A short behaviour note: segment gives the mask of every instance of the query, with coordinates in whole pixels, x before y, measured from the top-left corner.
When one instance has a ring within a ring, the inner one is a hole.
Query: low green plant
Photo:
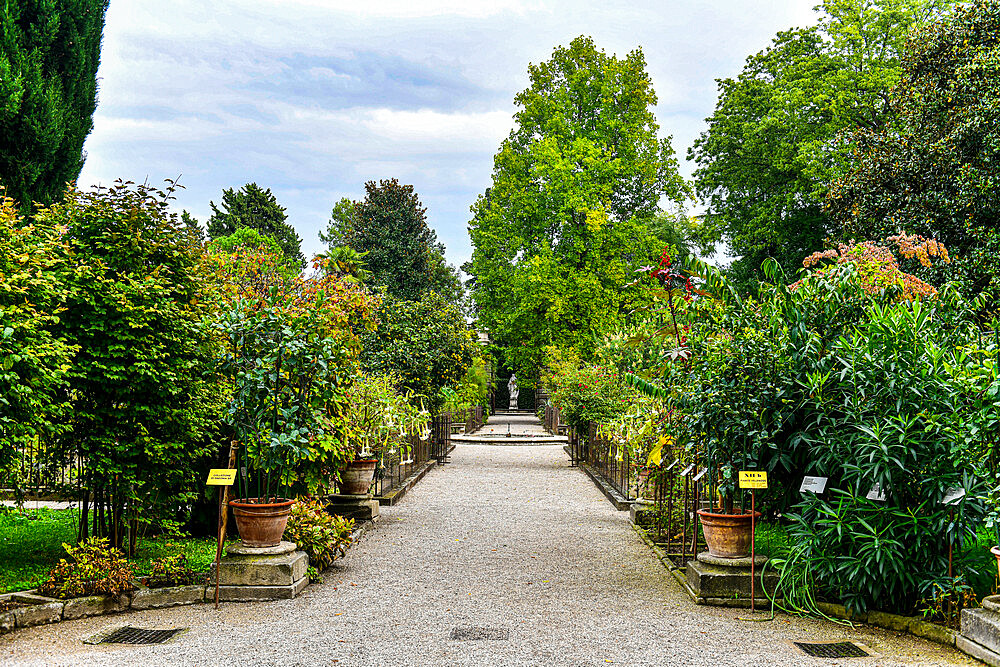
[[[63,544],[69,559],[61,559],[51,572],[48,580],[38,588],[40,594],[61,599],[96,595],[117,596],[133,589],[134,567],[120,550],[109,546],[109,541],[105,538],[92,537],[75,546]]]
[[[191,568],[187,558],[184,554],[176,554],[154,560],[151,564],[151,574],[143,581],[148,587],[155,588],[189,585],[205,581],[205,574],[196,572]]]
[[[293,506],[284,535],[284,539],[295,543],[298,549],[303,551],[308,555],[310,564],[319,572],[327,568],[339,557],[343,557],[352,541],[351,536],[355,521],[331,514],[326,511],[326,505],[321,500],[300,498]]]

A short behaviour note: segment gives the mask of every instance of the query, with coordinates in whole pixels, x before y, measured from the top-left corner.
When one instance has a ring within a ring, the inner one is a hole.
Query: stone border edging
[[[381,496],[373,496],[373,499],[378,501],[380,505],[392,506],[400,501],[412,487],[424,477],[437,463],[434,459],[429,459],[417,470],[413,472],[396,487],[391,489],[389,493]]]
[[[858,623],[864,623],[885,629],[906,633],[961,650],[957,643],[958,631],[941,625],[925,621],[918,617],[909,617],[883,612],[874,611],[863,613],[851,613],[842,605],[818,601],[817,605],[824,614],[836,618]],[[687,583],[686,579],[661,548],[650,539],[645,530],[630,520],[630,523],[642,541],[649,547],[672,576],[695,603],[703,605],[742,608],[749,608],[749,600],[722,598],[705,598],[697,596]]]
[[[586,473],[618,511],[627,511],[631,509],[633,502],[623,497],[620,493],[604,480],[602,476],[591,468],[586,462],[579,462],[577,467]]]
[[[214,603],[214,583],[160,588],[139,587],[116,598],[111,598],[101,595],[61,600],[35,594],[32,590],[0,594],[0,602],[8,600],[27,603],[28,606],[18,607],[6,612],[0,612],[0,635],[19,629],[94,616],[188,605],[203,603]],[[352,531],[352,546],[368,531],[375,527],[374,522],[364,522]]]

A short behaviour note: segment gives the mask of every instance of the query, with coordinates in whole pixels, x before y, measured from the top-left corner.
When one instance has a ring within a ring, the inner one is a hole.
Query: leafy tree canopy
[[[377,313],[378,325],[376,330],[362,334],[362,364],[366,372],[394,374],[401,378],[403,387],[425,398],[429,407],[435,407],[443,400],[441,388],[458,386],[473,362],[479,348],[458,308],[438,294],[431,292],[418,301],[404,301],[387,297]]]
[[[444,257],[444,247],[426,221],[426,212],[412,185],[403,185],[396,179],[365,183],[366,198],[348,207],[349,200],[341,199],[334,208],[327,233],[321,233],[320,238],[332,245],[336,242],[364,254],[366,269],[371,273],[370,285],[385,287],[389,296],[396,299],[419,300],[428,292],[436,292],[455,302],[461,298],[461,285],[455,269],[447,264]]]
[[[249,227],[273,239],[280,245],[285,256],[300,266],[304,266],[305,260],[300,248],[301,240],[293,228],[286,222],[287,218],[285,208],[279,205],[270,189],[262,189],[255,183],[249,183],[238,190],[224,188],[221,208],[210,202],[213,213],[208,222],[207,230],[210,239],[231,235],[240,228]]]
[[[66,405],[64,391],[75,346],[54,333],[67,298],[73,268],[63,227],[43,220],[26,225],[13,200],[4,196],[0,188],[0,471],[8,466],[19,448],[58,427],[65,416]]]
[[[737,78],[719,80],[719,100],[705,130],[688,153],[699,165],[695,172],[697,192],[708,203],[707,219],[738,258],[731,268],[733,281],[743,290],[757,285],[763,260],[773,256],[788,273],[798,270],[800,258],[821,247],[825,238],[840,232],[824,210],[824,199],[831,182],[847,171],[853,144],[847,131],[863,128],[875,132],[894,127],[893,115],[886,105],[890,88],[898,82],[901,74],[900,57],[911,29],[940,15],[955,0],[825,0],[816,8],[822,13],[818,26],[779,33],[770,47],[750,57]]]
[[[70,190],[63,202],[36,212],[40,224],[63,226],[75,269],[66,305],[55,330],[57,335],[78,347],[68,377],[72,406],[71,429],[58,439],[67,454],[80,456],[86,463],[79,483],[103,507],[94,531],[120,545],[127,516],[146,521],[168,521],[177,504],[189,502],[201,488],[193,481],[205,458],[216,450],[222,388],[214,372],[217,341],[207,324],[211,311],[210,281],[201,245],[192,232],[166,211],[169,194],[143,186],[122,183],[87,194]]]
[[[847,233],[873,239],[901,231],[920,234],[943,242],[955,260],[937,278],[958,278],[969,297],[987,291],[994,309],[1000,301],[1000,289],[996,278],[1000,273],[1000,239],[997,235],[997,216],[1000,209],[1000,10],[1000,2],[990,0],[956,8],[951,15],[917,32],[910,41],[903,63],[904,75],[892,98],[892,108],[900,120],[895,128],[858,131],[854,137],[856,160],[851,171],[835,185],[829,196],[830,213],[844,225]]]
[[[495,155],[492,185],[473,205],[470,229],[474,251],[469,267],[479,322],[522,378],[537,377],[543,346],[577,347],[588,355],[596,339],[634,306],[641,293],[627,286],[633,270],[658,254],[662,246],[646,226],[657,212],[661,197],[680,203],[687,193],[668,140],[657,138],[658,127],[650,109],[657,102],[640,48],[620,59],[597,48],[590,38],[581,36],[565,47],[556,47],[549,61],[529,66],[530,86],[516,96],[515,127]]]
[[[97,79],[101,42],[108,0],[64,0],[57,2],[42,0],[18,0],[0,3],[0,184],[6,185],[7,195],[18,201],[23,212],[29,210],[34,201],[46,206],[62,197],[67,182],[76,181],[84,162],[83,145],[93,126],[92,117],[96,107]]]

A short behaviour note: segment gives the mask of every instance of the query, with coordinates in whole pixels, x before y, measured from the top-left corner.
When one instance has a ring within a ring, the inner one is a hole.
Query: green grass
[[[0,572],[0,593],[34,588],[45,580],[48,572],[65,554],[62,543],[75,543],[80,512],[73,510],[53,510],[41,508],[22,512],[0,510]],[[187,556],[190,567],[196,571],[206,571],[215,558],[216,541],[212,538],[195,538],[164,535],[140,539],[133,560],[138,575],[149,574],[152,560],[183,552]]]

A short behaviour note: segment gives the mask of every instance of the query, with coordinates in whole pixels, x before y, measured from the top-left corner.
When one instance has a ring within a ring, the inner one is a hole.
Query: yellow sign
[[[234,484],[237,471],[234,469],[211,469],[208,476],[207,485],[213,485],[228,486]]]
[[[742,489],[765,489],[768,487],[766,471],[741,471],[739,473],[739,487]]]

